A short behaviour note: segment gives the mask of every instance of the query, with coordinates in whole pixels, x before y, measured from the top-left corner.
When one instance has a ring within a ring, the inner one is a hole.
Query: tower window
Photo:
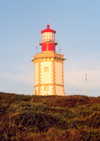
[[[49,67],[44,67],[44,72],[49,72]]]
[[[44,87],[44,91],[48,91],[49,90],[49,86],[47,85],[45,86]]]

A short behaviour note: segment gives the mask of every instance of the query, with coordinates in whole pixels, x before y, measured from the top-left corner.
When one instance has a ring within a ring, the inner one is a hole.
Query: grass
[[[22,95],[3,93],[1,91],[0,96],[0,140],[5,141],[34,141],[32,140],[39,141],[56,141],[60,140],[65,141],[79,141],[77,140],[85,141],[89,140],[90,141],[96,141],[100,140],[100,97],[94,98],[95,97],[79,96],[78,95],[72,96],[36,96]]]

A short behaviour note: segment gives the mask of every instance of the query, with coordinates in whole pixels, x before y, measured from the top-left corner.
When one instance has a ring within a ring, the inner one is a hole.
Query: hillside
[[[57,96],[30,96],[13,94],[3,93],[1,91],[0,96],[0,140],[3,141],[81,141],[100,141],[100,97],[95,97],[77,96],[63,96],[65,97]]]

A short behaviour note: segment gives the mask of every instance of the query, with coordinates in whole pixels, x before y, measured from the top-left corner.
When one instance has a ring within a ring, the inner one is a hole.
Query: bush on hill
[[[92,97],[80,96],[63,96],[65,97],[57,96],[28,96],[22,95],[10,94],[2,93],[1,91],[0,96],[0,140],[5,141],[29,141],[33,140],[38,141],[38,140],[42,141],[46,141],[44,140],[50,141],[54,140],[55,141],[61,140],[65,141],[82,140],[82,141],[86,140],[93,141],[100,140],[100,97],[96,98]]]

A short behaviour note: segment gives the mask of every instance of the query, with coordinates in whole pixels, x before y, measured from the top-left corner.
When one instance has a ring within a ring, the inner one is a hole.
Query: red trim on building
[[[51,32],[56,33],[56,31],[51,29],[50,30],[50,25],[47,25],[47,29],[42,30],[41,33],[47,32]]]
[[[44,43],[46,44],[42,44],[42,51],[55,51],[55,44],[51,43]]]

